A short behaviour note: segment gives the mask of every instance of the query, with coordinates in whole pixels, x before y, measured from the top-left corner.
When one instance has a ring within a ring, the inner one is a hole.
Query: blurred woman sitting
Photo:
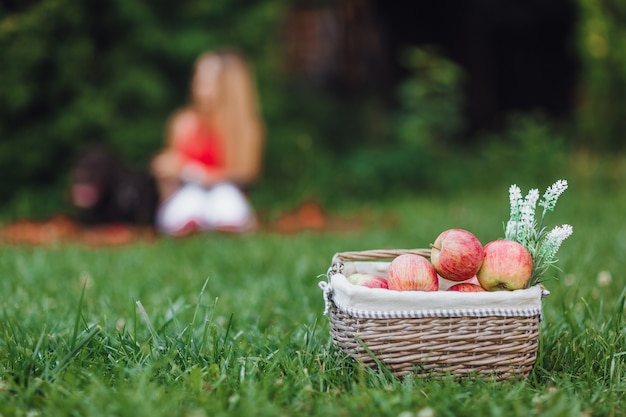
[[[247,63],[241,54],[230,51],[205,53],[197,59],[191,83],[191,99],[189,105],[175,113],[168,123],[165,148],[152,160],[151,169],[157,181],[161,201],[157,216],[157,226],[162,232],[172,235],[182,235],[196,230],[247,231],[256,228],[256,216],[243,191],[257,180],[260,173],[264,140],[264,129],[259,115],[256,89]]]

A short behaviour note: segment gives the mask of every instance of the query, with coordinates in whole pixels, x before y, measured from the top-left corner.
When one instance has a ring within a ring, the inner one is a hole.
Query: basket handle
[[[430,257],[431,251],[430,249],[384,249],[380,250],[372,250],[349,252],[342,252],[335,254],[333,261],[344,261],[367,260],[387,259],[391,259],[404,254],[414,254],[425,257]]]
[[[392,259],[404,254],[413,254],[429,258],[432,250],[428,249],[382,249],[380,250],[370,250],[362,251],[344,252],[336,253],[333,258],[331,266],[327,274],[328,278],[335,274],[343,271],[343,262],[346,261],[377,260],[382,259]]]

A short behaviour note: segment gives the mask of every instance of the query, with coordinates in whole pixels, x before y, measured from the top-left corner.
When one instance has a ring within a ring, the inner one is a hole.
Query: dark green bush
[[[447,189],[447,182],[451,175],[440,168],[454,158],[454,146],[458,141],[463,129],[462,102],[460,87],[462,79],[462,72],[457,66],[433,50],[413,48],[406,51],[405,64],[413,74],[401,84],[397,92],[398,108],[388,115],[391,131],[384,143],[355,149],[346,159],[341,184],[355,194],[366,196],[380,196],[414,191],[418,192]]]
[[[185,103],[192,63],[203,50],[233,46],[248,55],[261,79],[260,86],[265,90],[265,77],[278,77],[273,59],[284,3],[279,1],[250,4],[245,1],[213,2],[186,0],[182,2],[107,0],[82,1],[45,0],[38,2],[15,2],[12,7],[0,6],[0,168],[4,175],[0,182],[0,201],[27,200],[31,194],[53,187],[59,192],[76,151],[88,143],[106,143],[133,165],[144,168],[150,157],[162,146],[165,120],[174,109]]]
[[[567,146],[558,128],[544,118],[528,114],[515,114],[510,117],[505,133],[498,135],[488,136],[483,139],[478,155],[485,177],[491,173],[497,173],[498,180],[504,183],[516,183],[522,186],[537,186],[553,179],[562,177],[567,161]]]
[[[578,99],[578,107],[575,121],[577,132],[575,139],[580,146],[605,151],[625,148],[626,126],[626,55],[626,3],[619,0],[596,2],[585,0],[578,0],[579,10],[578,38],[576,44],[577,54],[582,63]]]
[[[255,69],[262,111],[268,132],[264,175],[251,194],[257,205],[292,205],[305,197],[329,201],[348,195],[360,198],[416,192],[447,192],[503,182],[531,182],[561,174],[566,153],[575,145],[592,149],[622,148],[626,131],[626,73],[623,43],[625,7],[615,0],[600,4],[579,0],[579,38],[576,46],[582,65],[579,105],[567,131],[553,121],[528,114],[513,116],[504,131],[479,134],[469,142],[464,135],[462,70],[431,48],[409,49],[402,62],[412,73],[393,92],[361,91],[348,94],[295,82],[285,71],[282,24],[292,0],[207,2],[202,0],[176,2],[136,0],[43,0],[6,2],[0,5],[0,173],[0,200],[5,203],[0,211],[20,215],[39,215],[62,209],[68,169],[77,150],[90,142],[109,144],[134,166],[145,167],[151,156],[162,146],[166,117],[186,101],[192,62],[204,50],[228,46],[238,48],[249,57]],[[391,94],[395,99],[393,106],[386,98]]]

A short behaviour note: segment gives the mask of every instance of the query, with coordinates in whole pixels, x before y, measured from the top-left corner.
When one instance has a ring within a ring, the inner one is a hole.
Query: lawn
[[[442,198],[419,196],[371,205],[344,205],[332,214],[361,221],[361,229],[285,234],[262,232],[241,236],[207,234],[181,239],[166,238],[120,247],[96,248],[72,244],[37,247],[3,245],[0,249],[0,415],[5,416],[275,416],[530,416],[626,416],[626,343],[624,254],[626,250],[626,188],[613,188],[609,192],[572,183],[546,221],[550,225],[572,223],[575,234],[562,245],[554,280],[545,283],[552,294],[545,299],[538,360],[528,380],[498,382],[461,380],[395,379],[345,361],[333,352],[319,284],[335,251],[427,247],[444,228],[459,227],[473,231],[483,243],[503,235],[503,223],[508,217],[508,191]]]

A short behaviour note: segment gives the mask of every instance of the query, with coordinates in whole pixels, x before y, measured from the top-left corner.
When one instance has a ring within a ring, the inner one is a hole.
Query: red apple
[[[354,273],[347,278],[350,283],[357,285],[364,286],[370,288],[379,288],[388,289],[388,283],[386,279],[380,276],[374,274],[358,273]]]
[[[439,235],[431,246],[431,262],[440,276],[448,280],[458,282],[470,279],[477,273],[483,261],[484,255],[482,244],[471,232],[463,229],[450,229],[443,232]]]
[[[404,291],[414,290],[423,291],[438,291],[438,279],[436,271],[430,262],[425,258],[421,256],[413,254],[402,254],[393,259],[388,268],[388,277],[387,277],[389,289],[393,290]]]
[[[522,289],[526,287],[533,271],[533,261],[531,255],[525,247],[521,244],[511,240],[495,240],[485,245],[484,250],[485,257],[482,265],[477,274],[477,278],[482,286],[489,291]]]
[[[458,283],[448,288],[448,291],[467,292],[484,292],[486,291],[482,286],[470,283]]]

